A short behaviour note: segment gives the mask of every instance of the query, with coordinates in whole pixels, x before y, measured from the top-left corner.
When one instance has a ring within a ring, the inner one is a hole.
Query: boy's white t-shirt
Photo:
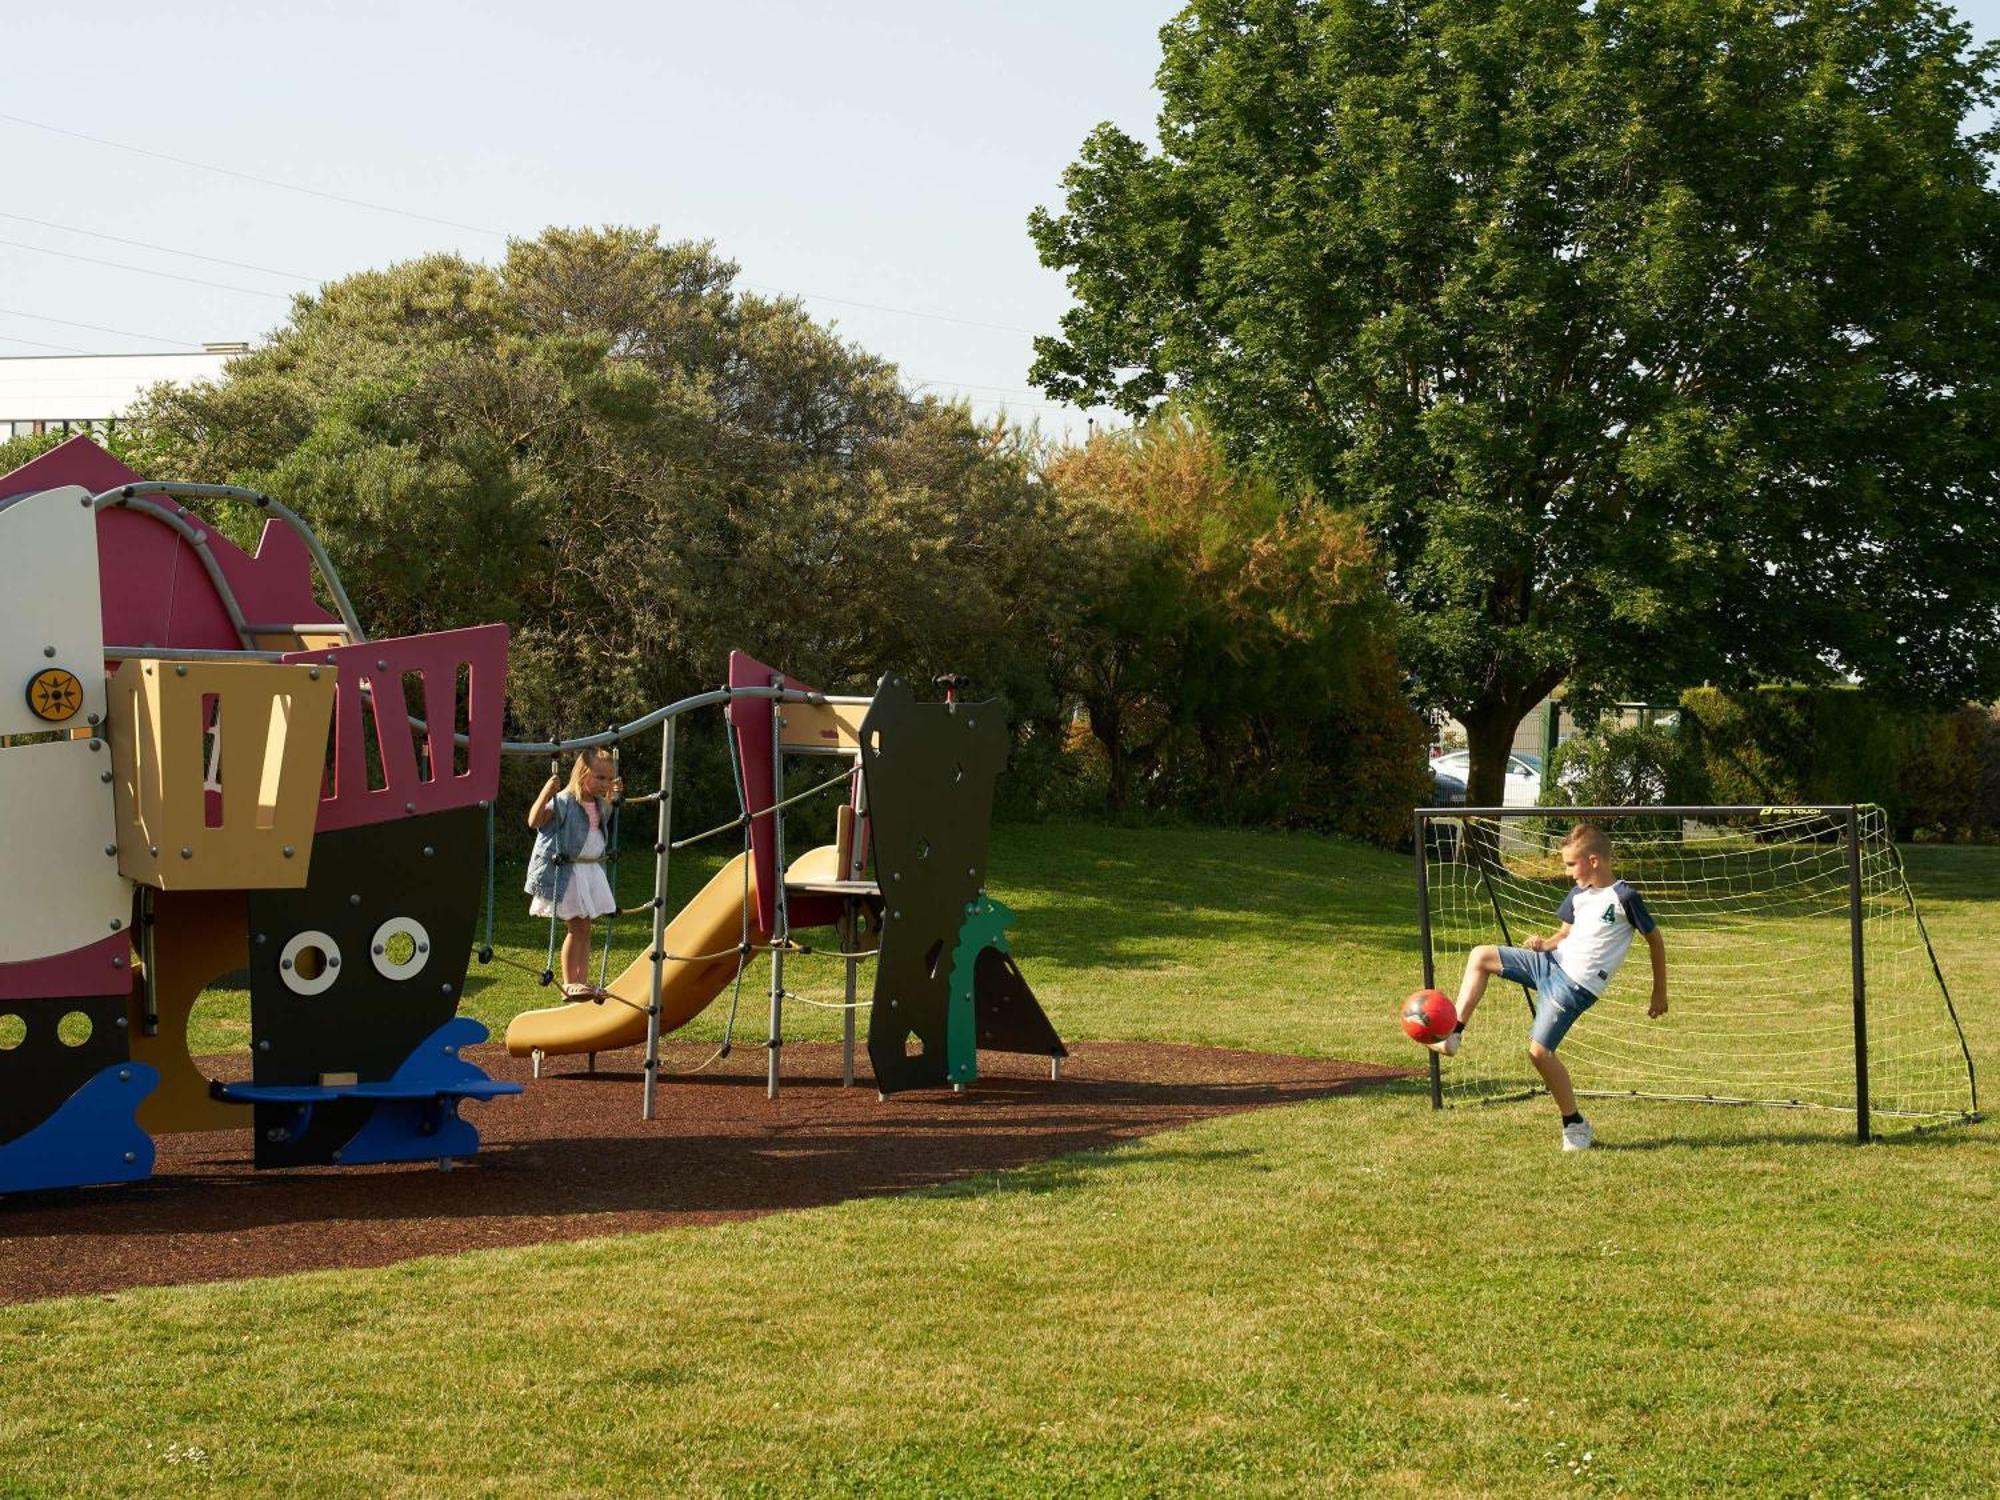
[[[1571,980],[1599,996],[1627,957],[1635,933],[1651,933],[1656,925],[1639,893],[1622,880],[1600,889],[1578,885],[1564,898],[1558,913],[1559,920],[1569,924],[1571,930],[1555,950],[1556,963]]]

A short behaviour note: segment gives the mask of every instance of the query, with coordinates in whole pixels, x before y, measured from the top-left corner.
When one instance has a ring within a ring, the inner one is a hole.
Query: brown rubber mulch
[[[0,1197],[0,1304],[131,1287],[265,1276],[318,1268],[378,1266],[417,1256],[705,1224],[901,1191],[1131,1139],[1209,1117],[1328,1095],[1406,1074],[1368,1064],[1160,1044],[1100,1042],[1078,1045],[1055,1083],[1041,1059],[986,1053],[980,1081],[962,1095],[930,1090],[879,1101],[865,1074],[853,1089],[840,1087],[837,1045],[788,1045],[781,1099],[765,1098],[762,1046],[743,1048],[705,1072],[662,1079],[657,1120],[640,1122],[639,1051],[605,1055],[595,1076],[584,1075],[582,1058],[553,1059],[542,1081],[529,1082],[527,1066],[490,1044],[467,1054],[493,1076],[527,1082],[525,1094],[464,1109],[483,1135],[480,1155],[448,1172],[416,1166],[253,1172],[248,1131],[160,1137],[155,1177],[141,1184]],[[692,1069],[713,1049],[683,1045],[666,1049],[665,1070]]]

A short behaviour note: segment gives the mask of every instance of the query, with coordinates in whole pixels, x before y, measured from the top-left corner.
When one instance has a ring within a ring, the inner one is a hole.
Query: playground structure
[[[856,1010],[870,1009],[868,1052],[879,1092],[970,1082],[979,1047],[1065,1055],[1004,943],[1009,914],[983,894],[992,791],[1007,750],[1002,704],[919,703],[906,683],[886,677],[873,698],[830,698],[737,653],[726,686],[583,739],[521,745],[503,740],[507,630],[498,624],[392,640],[366,639],[331,560],[303,521],[268,496],[229,487],[144,482],[86,439],[76,439],[0,479],[0,654],[22,689],[0,696],[0,801],[10,831],[0,850],[0,1192],[140,1180],[152,1173],[156,1134],[249,1128],[257,1167],[453,1160],[476,1152],[479,1134],[459,1106],[521,1091],[462,1057],[486,1029],[458,1012],[486,890],[485,960],[491,960],[493,816],[503,754],[552,755],[662,730],[656,863],[650,948],[625,974],[580,1001],[515,1018],[509,1048],[539,1057],[646,1043],[643,1113],[652,1117],[662,1038],[770,954],[769,1090],[778,1093],[786,957],[803,929],[836,924],[848,975],[848,1082]],[[712,704],[726,710],[739,793],[743,851],[671,922],[666,911],[678,722]],[[204,988],[237,971],[249,975],[251,1078],[211,1080],[188,1052],[189,1018]],[[784,765],[802,754],[846,760],[840,841],[786,863]],[[268,516],[255,552],[244,552],[187,506],[202,499],[254,505]],[[877,963],[872,1001],[856,999],[858,964]]]
[[[633,802],[657,806],[652,932],[647,949],[614,980],[602,977],[581,1000],[523,1013],[509,1025],[505,1042],[513,1055],[543,1059],[645,1044],[643,1117],[653,1118],[662,1037],[698,1014],[743,977],[756,952],[770,954],[767,1092],[779,1097],[784,1014],[786,958],[807,951],[796,934],[818,926],[836,929],[845,970],[843,1083],[854,1083],[855,1013],[869,1009],[868,1059],[880,1094],[973,1081],[980,1049],[1046,1055],[1057,1074],[1066,1050],[1008,952],[1005,935],[1013,915],[984,893],[992,794],[1008,745],[1002,704],[920,703],[901,679],[885,676],[873,698],[827,696],[737,651],[724,688],[680,701],[600,735],[559,743],[563,749],[606,747],[658,727],[662,733],[659,791]],[[684,716],[719,705],[726,712],[739,799],[736,818],[678,842],[672,828],[677,729]],[[669,922],[666,896],[673,852],[739,830],[744,845]],[[845,788],[836,841],[786,860],[786,810],[809,798]],[[846,766],[795,797],[784,794],[788,758],[838,761]],[[858,1001],[858,965],[873,958],[877,966],[873,999]],[[552,917],[543,983],[551,983],[557,928]],[[556,749],[553,744],[516,746],[522,754]]]

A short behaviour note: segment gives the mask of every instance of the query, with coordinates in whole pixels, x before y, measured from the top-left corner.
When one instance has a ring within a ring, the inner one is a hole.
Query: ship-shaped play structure
[[[520,1091],[463,1056],[487,1031],[457,1009],[477,940],[502,755],[558,749],[503,741],[507,631],[500,624],[383,641],[364,638],[331,561],[305,524],[272,498],[228,487],[146,483],[86,439],[75,439],[0,479],[0,1128],[0,1193],[144,1179],[153,1170],[156,1135],[250,1129],[258,1167],[452,1160],[475,1153],[479,1136],[460,1106]],[[646,1114],[660,1074],[660,1040],[770,955],[770,1088],[778,1088],[784,961],[803,929],[836,924],[848,966],[875,964],[869,1013],[868,1056],[880,1092],[970,1082],[980,1047],[1045,1054],[1057,1066],[1065,1051],[1006,949],[1007,912],[984,895],[992,789],[1008,751],[1003,704],[924,703],[893,677],[870,698],[831,698],[738,654],[726,686],[592,739],[613,742],[659,729],[663,746],[650,944],[627,972],[580,999],[517,1016],[506,1041],[516,1055],[593,1053],[644,1043]],[[740,780],[742,850],[677,917],[666,912],[675,726],[685,714],[716,705],[726,712]],[[250,987],[250,1078],[210,1078],[188,1051],[189,1015],[205,987],[242,971]],[[784,766],[798,756],[825,757],[848,778],[838,843],[786,860]],[[214,531],[197,506],[249,503],[268,515],[255,553]]]

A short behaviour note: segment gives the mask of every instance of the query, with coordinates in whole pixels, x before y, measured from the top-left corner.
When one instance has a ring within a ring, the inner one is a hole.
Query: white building
[[[249,351],[248,343],[220,342],[205,344],[203,352],[110,355],[0,356],[0,439],[48,432],[101,434],[110,431],[139,395],[161,381],[179,384],[218,379],[231,358]]]

